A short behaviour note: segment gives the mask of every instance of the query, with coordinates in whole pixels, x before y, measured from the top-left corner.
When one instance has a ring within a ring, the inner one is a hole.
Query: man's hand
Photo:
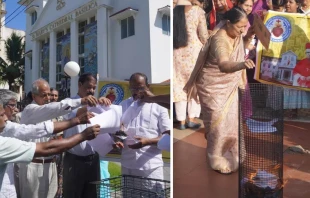
[[[251,26],[248,30],[246,36],[247,39],[252,40],[254,38],[255,34],[254,26]]]
[[[141,92],[139,97],[142,102],[150,103],[154,102],[152,100],[152,97],[156,96],[148,89],[147,89],[145,90],[142,92]]]
[[[149,139],[140,137],[136,137],[134,138],[140,142],[130,145],[128,145],[129,148],[134,149],[139,149],[144,147],[145,146],[149,145]]]
[[[306,77],[306,80],[309,81],[310,81],[310,76]]]
[[[110,100],[111,99],[109,99],[105,97],[102,97],[98,99],[99,104],[101,105],[110,106],[112,104]]]
[[[81,114],[78,116],[75,117],[79,120],[79,124],[89,124],[90,122],[89,120],[94,117],[94,114],[90,112],[86,112],[86,113]]]
[[[81,99],[81,101],[82,105],[95,106],[98,104],[98,100],[93,96],[91,95],[89,95]]]
[[[124,144],[122,142],[118,141],[116,142],[114,142],[116,143],[112,145],[114,149],[117,149],[124,148]]]
[[[81,134],[82,134],[84,140],[91,140],[95,138],[97,138],[95,137],[99,134],[100,130],[100,125],[94,125],[94,126],[86,128]]]

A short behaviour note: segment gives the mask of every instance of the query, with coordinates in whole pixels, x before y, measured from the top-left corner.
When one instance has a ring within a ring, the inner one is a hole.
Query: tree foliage
[[[9,89],[12,90],[19,87],[19,86],[23,85],[24,79],[24,67],[25,63],[24,50],[25,44],[22,36],[20,36],[14,32],[13,32],[9,38],[5,41],[5,50],[6,58],[2,57],[0,57],[0,80],[2,84],[6,82],[9,84]]]

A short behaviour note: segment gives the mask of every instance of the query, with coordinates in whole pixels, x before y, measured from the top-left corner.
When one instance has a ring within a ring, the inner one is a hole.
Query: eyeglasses
[[[17,106],[17,104],[7,104],[7,106],[10,106],[12,108],[16,108]]]

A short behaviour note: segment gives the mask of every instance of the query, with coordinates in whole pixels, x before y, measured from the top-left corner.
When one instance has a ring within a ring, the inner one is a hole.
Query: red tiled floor
[[[187,136],[181,140],[174,143],[174,151],[173,155],[174,165],[174,197],[181,198],[194,198],[198,197],[211,198],[238,198],[238,172],[231,175],[222,175],[215,172],[208,166],[206,155],[206,141],[204,137],[203,129],[200,130]],[[307,155],[284,153],[284,181],[287,182],[284,188],[284,198],[306,198],[310,197],[310,155]],[[310,123],[285,122],[284,135],[284,151],[288,146],[297,145],[301,145],[306,149],[310,149]]]

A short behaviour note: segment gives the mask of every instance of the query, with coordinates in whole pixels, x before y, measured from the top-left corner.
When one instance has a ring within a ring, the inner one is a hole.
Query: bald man
[[[21,124],[37,124],[42,122],[51,120],[59,116],[62,116],[71,112],[82,105],[96,106],[98,102],[96,98],[92,96],[88,96],[78,99],[65,99],[59,102],[54,102],[50,103],[50,87],[47,81],[43,79],[39,79],[32,83],[32,94],[33,102],[25,107],[22,113],[20,121]],[[18,164],[20,165],[19,173],[19,182],[21,198],[38,197],[54,198],[58,188],[58,182],[56,160],[56,156],[52,156],[48,157],[35,158],[29,163]],[[39,138],[29,138],[25,140],[29,142],[46,142],[54,138],[52,135]]]

